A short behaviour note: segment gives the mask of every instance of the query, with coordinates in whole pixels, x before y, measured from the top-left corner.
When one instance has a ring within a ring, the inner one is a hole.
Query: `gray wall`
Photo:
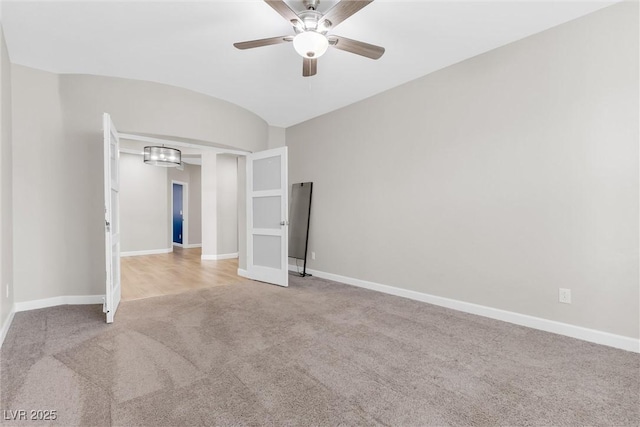
[[[308,264],[313,269],[549,319],[635,338],[639,337],[639,255],[638,248],[639,188],[638,5],[625,2],[455,65],[343,109],[287,129],[286,140],[289,147],[290,182],[314,181],[310,248],[318,258]],[[573,304],[558,304],[559,287],[572,289]]]
[[[282,147],[286,145],[286,129],[281,127],[269,126],[268,131],[268,149]]]
[[[98,281],[105,269],[100,264],[104,253],[102,233],[103,221],[103,208],[94,207],[97,223],[90,227],[89,208],[95,203],[98,196],[87,193],[87,181],[91,181],[89,173],[85,171],[87,161],[94,163],[96,187],[91,189],[101,196],[102,192],[101,184],[100,147],[88,150],[78,147],[68,146],[63,130],[63,114],[60,106],[58,77],[54,74],[27,68],[12,66],[13,143],[14,271],[15,302],[19,302],[63,295],[77,295],[81,279],[84,286]],[[95,251],[95,259],[89,256],[90,251]],[[95,293],[86,291],[81,294]]]
[[[220,154],[217,157],[217,218],[218,222],[217,227],[217,255],[234,254],[238,252],[238,218],[237,189],[238,179],[237,156]]]
[[[201,219],[201,167],[198,165],[184,164],[184,170],[181,171],[175,168],[168,168],[167,183],[168,198],[167,202],[168,216],[168,244],[171,245],[172,239],[172,209],[171,204],[172,180],[188,183],[188,207],[187,211],[188,231],[187,241],[188,245],[202,244]]]
[[[168,201],[167,168],[152,166],[144,164],[142,155],[120,153],[120,177],[121,181],[120,192],[121,252],[129,252],[167,249],[171,248],[170,238],[170,218],[167,211],[170,202]]]
[[[0,292],[0,331],[2,329],[12,308],[14,296],[13,282],[13,246],[12,181],[12,149],[11,68],[3,32],[0,27],[0,156]],[[5,293],[9,287],[9,296]]]
[[[201,244],[201,166],[185,164],[183,169],[155,167],[143,164],[142,156],[125,153],[121,153],[120,161],[121,183],[121,208],[120,212],[122,229],[121,234],[121,252],[170,249],[172,245],[172,208],[171,203],[172,181],[179,181],[188,184],[188,207],[187,211],[188,231],[188,237],[186,241],[188,245]]]
[[[14,169],[14,235],[15,301],[25,301],[64,295],[98,295],[104,293],[104,271],[102,159],[102,112],[110,113],[119,131],[146,133],[183,137],[220,143],[254,151],[267,148],[268,125],[254,114],[232,104],[187,90],[154,83],[115,78],[80,75],[58,75],[14,65],[12,69]]]

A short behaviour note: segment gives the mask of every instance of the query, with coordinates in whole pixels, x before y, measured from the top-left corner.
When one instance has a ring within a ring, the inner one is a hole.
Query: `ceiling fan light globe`
[[[293,44],[296,51],[300,55],[305,58],[317,58],[323,55],[326,51],[329,45],[328,39],[324,35],[314,31],[307,31],[298,34],[294,37]]]

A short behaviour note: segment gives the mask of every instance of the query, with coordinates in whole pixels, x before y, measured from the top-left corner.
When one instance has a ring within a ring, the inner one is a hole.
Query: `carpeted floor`
[[[16,314],[1,353],[1,408],[4,419],[17,410],[57,410],[57,425],[167,426],[190,425],[382,425],[405,426],[446,425],[640,425],[640,355],[319,279],[292,277],[289,289],[247,281],[178,295],[123,302],[113,325],[105,325],[100,306],[64,306]],[[3,422],[9,424],[45,426],[47,422]]]

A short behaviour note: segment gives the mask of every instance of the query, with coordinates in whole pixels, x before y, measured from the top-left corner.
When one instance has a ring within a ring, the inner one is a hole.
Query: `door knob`
[[[286,225],[285,224],[285,221],[281,221],[280,224],[282,226]]]

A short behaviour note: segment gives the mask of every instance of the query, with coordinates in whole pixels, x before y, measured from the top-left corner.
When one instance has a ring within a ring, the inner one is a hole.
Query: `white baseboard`
[[[16,302],[14,305],[14,311],[19,312],[56,306],[63,305],[78,305],[99,304],[103,304],[104,300],[104,295],[90,295],[88,296],[62,296],[36,300],[21,302]]]
[[[0,348],[1,348],[8,332],[14,317],[15,313],[15,305],[13,305],[8,317],[0,330]]]
[[[197,248],[201,248],[203,244],[199,243],[197,244],[193,244],[183,245],[181,246],[185,249]]]
[[[640,340],[633,338],[564,323],[509,311],[428,294],[334,274],[310,269],[307,268],[307,272],[317,277],[372,290],[423,302],[468,313],[482,316],[540,330],[633,352],[640,353]],[[289,265],[289,270],[296,271],[296,265]]]
[[[238,268],[237,272],[238,276],[245,277],[245,278],[249,278],[247,270]]]
[[[201,255],[201,260],[218,260],[231,259],[238,258],[238,253],[232,253],[228,254],[208,255]]]
[[[172,248],[156,249],[151,250],[135,251],[121,252],[120,255],[121,257],[142,256],[147,255],[164,254],[173,252],[173,248],[171,247]]]

